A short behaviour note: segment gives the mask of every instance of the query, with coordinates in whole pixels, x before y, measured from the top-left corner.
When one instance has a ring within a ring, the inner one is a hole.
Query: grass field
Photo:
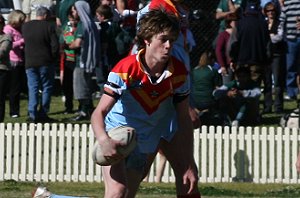
[[[293,197],[300,197],[300,185],[267,184],[234,183],[233,183],[217,183],[213,184],[200,184],[199,187],[203,198],[204,197],[278,197],[284,197],[288,198]],[[104,188],[102,183],[45,183],[41,184],[29,182],[24,182],[6,181],[4,182],[0,182],[0,198],[18,198],[22,197],[26,198],[31,196],[31,193],[37,185],[42,185],[47,186],[48,189],[56,194],[78,196],[86,196],[98,198],[103,198]],[[138,193],[136,197],[145,198],[177,197],[174,184],[166,184],[142,183]]]
[[[273,184],[265,184],[239,183],[208,183],[199,185],[203,197],[300,197],[300,185]],[[47,186],[49,189],[57,194],[80,196],[103,197],[104,188],[102,183],[60,183],[62,182],[50,183],[18,182],[13,181],[0,182],[0,198],[29,197],[35,186],[42,185]],[[142,183],[141,187],[138,193],[137,197],[151,198],[170,197],[175,197],[176,192],[174,184],[166,184],[162,183],[158,184],[154,183]],[[64,108],[61,95],[52,96],[51,108],[49,114],[49,116],[57,120],[57,122],[68,123],[76,123],[69,120],[75,115],[63,115]],[[24,95],[21,104],[20,118],[10,118],[8,115],[8,106],[7,104],[5,122],[9,122],[13,123],[18,122],[26,122],[27,116],[27,99]],[[282,115],[268,114],[263,116],[262,122],[261,126],[277,126]],[[285,102],[285,114],[296,108],[296,102]],[[98,101],[99,100],[94,100],[95,107]],[[73,106],[77,107],[78,103],[74,101],[75,105]],[[89,121],[81,122],[82,123],[89,123]]]

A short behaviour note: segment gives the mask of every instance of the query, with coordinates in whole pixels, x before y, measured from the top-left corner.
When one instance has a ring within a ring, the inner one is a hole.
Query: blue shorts
[[[147,160],[147,154],[145,153],[140,153],[140,152],[137,146],[129,155],[125,160],[126,166],[126,168],[131,169],[133,169],[139,171],[143,171],[145,167]]]

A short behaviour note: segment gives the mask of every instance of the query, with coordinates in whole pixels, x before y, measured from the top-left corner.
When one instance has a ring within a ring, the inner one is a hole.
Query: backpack
[[[299,128],[299,109],[295,109],[293,112],[286,114],[280,119],[280,126],[284,127],[293,128]]]

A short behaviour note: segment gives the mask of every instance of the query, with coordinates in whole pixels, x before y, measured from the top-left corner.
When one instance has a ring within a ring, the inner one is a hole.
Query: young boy
[[[71,49],[66,45],[74,41],[74,34],[76,30],[78,21],[73,17],[71,11],[68,15],[69,20],[63,28],[62,34],[60,36],[60,46],[61,50],[60,51],[61,55],[60,64],[60,78],[62,86],[63,91],[65,96],[65,109],[64,114],[68,114],[73,112],[73,73],[76,63],[75,54],[76,54],[74,49]]]
[[[111,7],[107,5],[101,5],[97,8],[96,12],[96,16],[99,22],[100,28],[101,48],[102,70],[104,79],[103,80],[107,79],[108,74],[112,68],[121,58],[118,54],[117,49],[116,43],[115,42],[115,38],[117,35],[121,30],[121,29],[118,23],[113,21],[112,19],[113,17],[113,13]]]
[[[170,55],[172,46],[180,31],[179,22],[176,16],[163,10],[158,10],[154,9],[145,14],[140,20],[137,35],[140,50],[137,55],[133,55],[123,59],[113,68],[108,77],[108,80],[104,88],[104,93],[97,107],[93,113],[91,119],[92,127],[97,140],[107,158],[118,158],[117,147],[121,146],[119,142],[109,138],[106,131],[118,126],[124,125],[128,125],[136,129],[137,135],[137,147],[126,159],[115,165],[102,167],[105,186],[105,197],[134,197],[142,180],[148,156],[156,152],[158,145],[167,140],[162,139],[161,137],[170,135],[170,124],[173,117],[177,115],[178,126],[181,130],[185,127],[183,134],[193,134],[192,122],[189,116],[188,105],[189,86],[187,80],[187,72],[184,64]],[[185,141],[180,140],[182,149],[175,151],[169,150],[168,156],[173,156],[173,159],[182,156],[181,163],[176,164],[181,171],[175,178],[179,180],[182,179],[186,185],[179,189],[179,193],[184,188],[188,188],[187,193],[189,197],[200,197],[197,186],[198,177],[191,147],[193,144],[193,139],[189,137],[185,137]]]

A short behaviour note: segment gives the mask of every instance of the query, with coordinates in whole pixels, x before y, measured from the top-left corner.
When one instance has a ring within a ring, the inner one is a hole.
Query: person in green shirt
[[[211,120],[216,108],[216,103],[214,98],[212,94],[217,87],[221,85],[221,77],[217,70],[213,66],[215,60],[213,52],[207,51],[201,55],[198,66],[193,69],[191,73],[192,84],[191,105],[198,114],[201,120],[201,124],[205,125],[218,124]]]
[[[74,49],[70,49],[68,45],[68,44],[72,43],[75,39],[75,38],[74,34],[77,29],[78,20],[76,20],[72,15],[70,11],[68,16],[69,20],[62,28],[62,32],[60,35],[60,49],[61,47],[60,54],[60,79],[62,87],[63,92],[65,97],[65,109],[64,114],[68,114],[73,113],[73,72],[76,65],[76,50]]]

